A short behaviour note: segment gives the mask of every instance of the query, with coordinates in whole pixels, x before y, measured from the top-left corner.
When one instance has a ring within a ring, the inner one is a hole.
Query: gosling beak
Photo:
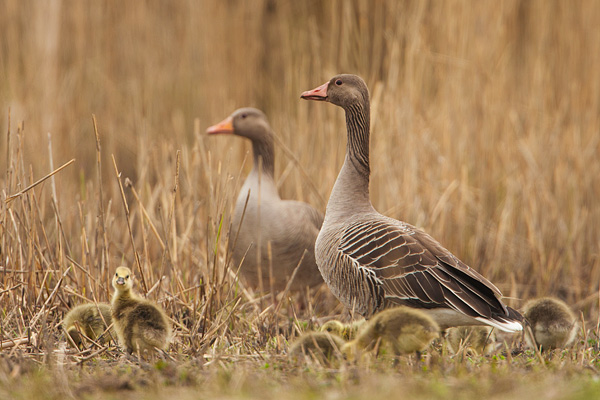
[[[118,285],[124,285],[125,283],[125,279],[122,277],[118,277],[116,282],[117,282]]]
[[[234,131],[232,120],[231,116],[225,119],[219,123],[208,128],[206,131],[209,134],[232,134]]]
[[[326,101],[328,97],[327,95],[327,91],[329,83],[330,82],[327,82],[322,85],[312,90],[306,91],[302,93],[301,98],[304,99],[309,100]]]

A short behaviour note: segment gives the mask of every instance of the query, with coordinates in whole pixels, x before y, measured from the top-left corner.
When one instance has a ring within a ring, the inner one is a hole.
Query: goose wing
[[[501,293],[491,282],[459,260],[429,235],[406,223],[384,217],[353,223],[345,229],[340,242],[339,251],[344,258],[349,257],[353,266],[367,271],[375,276],[375,282],[384,293],[377,301],[386,303],[401,304],[419,308],[450,308],[475,318],[488,320],[496,316],[508,316],[508,309],[499,299]],[[378,304],[373,308],[378,309],[386,305]],[[373,278],[367,284],[373,286]]]

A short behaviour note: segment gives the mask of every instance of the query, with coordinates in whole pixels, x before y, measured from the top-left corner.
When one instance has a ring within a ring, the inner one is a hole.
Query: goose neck
[[[328,217],[343,218],[354,215],[360,212],[370,212],[374,210],[370,201],[369,188],[369,175],[365,174],[363,170],[357,168],[349,155],[347,155],[344,163],[332,190],[330,199],[327,205],[326,220]]]
[[[274,147],[273,140],[270,138],[264,137],[266,138],[257,139],[252,141],[253,151],[253,170],[257,172],[261,170],[263,175],[267,175],[272,178],[274,177]]]
[[[348,141],[347,144],[347,157],[359,173],[366,175],[367,179],[370,173],[369,156],[370,124],[370,113],[368,100],[352,104],[345,109]]]

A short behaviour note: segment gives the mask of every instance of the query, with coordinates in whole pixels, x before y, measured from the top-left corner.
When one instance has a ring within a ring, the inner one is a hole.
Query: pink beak
[[[301,98],[304,99],[309,100],[326,101],[328,96],[327,95],[327,91],[329,83],[330,82],[327,82],[322,85],[312,90],[306,91],[301,94]]]
[[[225,119],[219,123],[208,128],[206,132],[209,134],[230,134],[234,132],[233,123],[231,116]]]

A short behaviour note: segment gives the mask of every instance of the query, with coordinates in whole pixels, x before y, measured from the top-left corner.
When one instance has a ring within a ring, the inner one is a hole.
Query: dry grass
[[[312,397],[329,390],[349,397],[403,390],[409,395],[427,386],[423,397],[439,397],[462,389],[466,398],[498,393],[510,398],[555,388],[566,397],[579,395],[570,382],[581,382],[582,391],[598,389],[596,385],[600,266],[600,46],[600,3],[593,1],[428,2],[424,1],[248,1],[46,2],[7,0],[0,3],[0,124],[3,135],[0,146],[0,308],[0,340],[4,346],[0,363],[0,390],[22,399],[58,379],[48,397],[87,393],[91,376],[141,389],[165,385],[181,391],[206,388],[210,394],[275,397],[277,387],[289,392],[289,398]],[[342,312],[326,291],[311,295],[306,309],[286,299],[278,311],[243,290],[226,268],[232,202],[247,168],[247,142],[206,137],[203,130],[242,105],[263,108],[289,154],[279,147],[276,170],[283,197],[306,200],[322,210],[341,164],[345,148],[343,112],[335,107],[299,101],[299,94],[324,82],[337,72],[354,72],[366,78],[372,92],[372,201],[378,210],[424,228],[463,260],[497,283],[515,308],[532,296],[553,295],[563,298],[588,321],[582,341],[574,350],[542,363],[533,354],[514,359],[457,360],[432,350],[426,372],[406,361],[397,375],[386,366],[332,371],[316,364],[303,369],[286,362],[287,339],[312,326],[320,316]],[[177,340],[171,352],[176,362],[147,371],[121,361],[115,348],[63,354],[58,323],[68,308],[83,301],[107,301],[110,296],[109,274],[121,263],[133,266],[141,292],[160,302],[176,322]],[[8,198],[74,158],[73,164],[13,199]],[[110,369],[131,371],[132,377],[111,379]],[[504,389],[496,391],[495,378]]]

